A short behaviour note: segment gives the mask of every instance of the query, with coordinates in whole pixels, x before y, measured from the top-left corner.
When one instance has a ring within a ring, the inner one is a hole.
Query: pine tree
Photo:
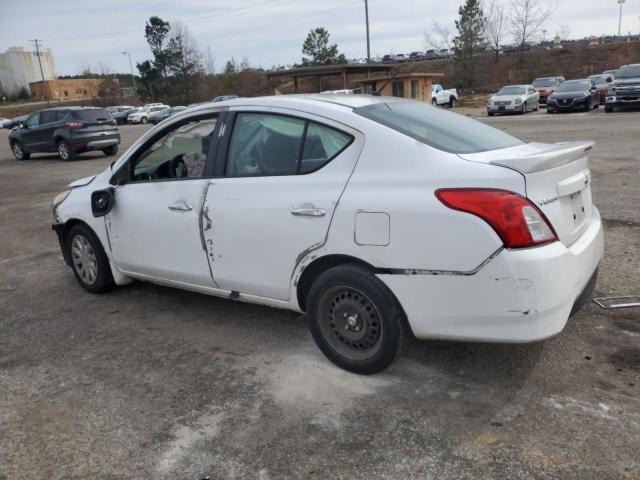
[[[459,19],[455,23],[458,33],[453,42],[454,59],[460,74],[461,79],[460,86],[463,88],[473,88],[475,66],[479,55],[486,49],[485,30],[485,24],[486,20],[479,0],[466,0],[465,4],[459,8]]]

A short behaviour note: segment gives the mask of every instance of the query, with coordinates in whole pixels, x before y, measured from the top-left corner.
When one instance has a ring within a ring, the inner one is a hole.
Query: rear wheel
[[[75,159],[77,156],[77,152],[74,150],[72,148],[68,142],[64,140],[60,140],[57,144],[57,150],[59,155],[62,160],[66,161]]]
[[[438,105],[437,101],[434,97],[432,100],[432,105],[433,107],[437,107]]]
[[[108,147],[102,150],[105,155],[108,156],[112,156],[118,153],[118,146],[117,144]]]
[[[102,293],[112,289],[115,285],[107,256],[106,255],[98,238],[90,228],[82,224],[77,224],[71,228],[66,237],[66,245],[68,256],[71,260],[73,270],[77,280],[84,289],[92,293]]]
[[[610,113],[614,111],[614,109],[613,107],[609,105],[605,105],[604,109],[606,113]]]
[[[449,106],[450,108],[454,108],[455,106],[455,99],[452,95],[449,100]]]
[[[404,344],[407,327],[403,312],[398,302],[386,285],[372,273],[357,264],[348,264],[335,267],[325,272],[316,279],[309,292],[307,313],[310,320],[310,329],[315,342],[327,358],[341,368],[359,374],[372,374],[382,371],[396,360]]]
[[[16,141],[12,143],[12,151],[16,159],[20,161],[25,160],[30,158],[30,153],[26,152],[20,142]]]

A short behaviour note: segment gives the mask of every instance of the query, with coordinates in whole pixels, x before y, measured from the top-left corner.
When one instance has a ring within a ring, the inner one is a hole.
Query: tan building
[[[365,94],[380,91],[381,95],[386,96],[393,96],[413,99],[424,102],[431,103],[433,79],[444,76],[442,73],[403,73],[392,77],[386,76],[370,78],[360,82],[361,88],[360,92]]]
[[[90,98],[99,96],[100,85],[103,83],[103,79],[57,79],[29,83],[32,96],[38,98],[46,98],[52,100],[74,100]]]

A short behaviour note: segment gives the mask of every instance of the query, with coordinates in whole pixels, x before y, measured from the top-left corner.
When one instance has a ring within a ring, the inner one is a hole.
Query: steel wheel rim
[[[335,350],[351,359],[364,359],[370,357],[380,349],[384,335],[384,331],[380,313],[375,304],[364,294],[360,291],[351,287],[343,286],[338,286],[327,291],[322,297],[319,304],[319,312],[320,328],[329,345]]]
[[[58,146],[58,151],[61,157],[64,159],[68,158],[69,152],[67,145],[64,143],[60,143]]]
[[[97,258],[93,249],[88,239],[84,235],[78,234],[74,236],[71,245],[71,253],[74,269],[80,278],[87,284],[92,284],[96,282],[98,269],[97,262]]]
[[[13,146],[13,150],[14,154],[17,158],[22,158],[23,156],[23,151],[21,146],[17,143],[16,142]]]

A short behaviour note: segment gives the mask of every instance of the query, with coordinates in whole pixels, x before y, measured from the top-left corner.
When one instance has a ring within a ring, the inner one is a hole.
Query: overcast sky
[[[349,58],[365,57],[364,0],[40,0],[0,0],[0,52],[11,46],[30,47],[30,39],[41,38],[45,47],[53,50],[57,74],[78,74],[83,64],[96,65],[103,61],[112,71],[129,72],[128,58],[121,51],[129,51],[134,64],[151,57],[143,34],[145,22],[152,14],[167,20],[179,20],[186,24],[199,47],[205,52],[210,47],[218,73],[229,58],[234,57],[239,61],[246,56],[252,66],[269,67],[300,62],[302,42],[311,28],[323,26],[329,30],[332,39]],[[457,11],[463,0],[369,0],[372,56],[425,49],[425,34],[435,20],[453,30]],[[618,5],[615,0],[556,0],[554,13],[545,25],[549,39],[565,24],[571,28],[571,37],[618,33]],[[627,0],[623,6],[622,33],[640,34],[640,0]]]

